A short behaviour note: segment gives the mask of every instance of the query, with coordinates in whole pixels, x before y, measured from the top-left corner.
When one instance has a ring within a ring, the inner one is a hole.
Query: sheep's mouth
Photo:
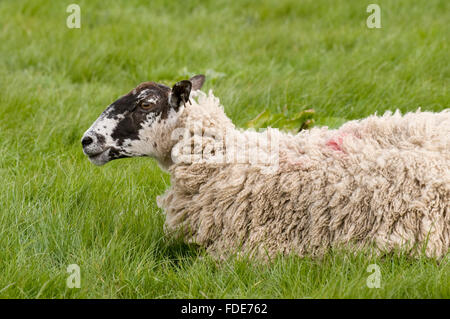
[[[123,155],[123,151],[113,147],[109,147],[103,150],[103,151],[91,154],[85,153],[88,157],[90,161],[94,164],[98,166],[102,166],[108,162],[116,159],[132,157],[130,155],[124,154]]]
[[[109,153],[111,148],[108,148],[104,150],[103,151],[92,154],[87,154],[85,153],[88,157],[90,161],[94,164],[98,166],[104,165],[105,164],[111,160]]]

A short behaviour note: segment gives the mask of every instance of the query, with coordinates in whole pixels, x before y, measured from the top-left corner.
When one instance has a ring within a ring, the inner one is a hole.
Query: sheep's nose
[[[92,144],[93,140],[91,137],[87,136],[83,138],[81,142],[83,147],[85,147],[91,144]]]

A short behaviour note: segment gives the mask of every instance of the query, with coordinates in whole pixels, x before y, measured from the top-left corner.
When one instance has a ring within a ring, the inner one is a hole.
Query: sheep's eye
[[[145,100],[141,102],[140,106],[144,109],[151,109],[155,104],[150,101],[147,101]]]

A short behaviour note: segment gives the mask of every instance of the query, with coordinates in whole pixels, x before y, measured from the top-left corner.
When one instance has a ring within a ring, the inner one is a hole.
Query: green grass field
[[[279,113],[287,106],[289,115],[310,107],[316,111],[316,125],[336,126],[344,121],[390,110],[442,110],[449,107],[450,62],[448,32],[450,5],[447,0],[380,0],[382,29],[367,29],[367,1],[322,0],[226,1],[80,1],[16,1],[2,0],[0,7],[0,298],[364,298],[450,298],[450,274],[449,257],[439,263],[426,258],[412,259],[403,256],[378,258],[346,252],[331,253],[322,260],[293,257],[279,258],[267,265],[240,258],[217,263],[201,250],[167,238],[163,232],[164,214],[156,206],[155,197],[168,187],[170,177],[160,170],[152,159],[141,158],[115,161],[103,167],[94,167],[81,152],[80,137],[108,104],[143,81],[152,80],[170,85],[194,73],[207,73],[206,89],[212,88],[235,123],[241,126],[265,109]],[[67,5],[74,2],[81,6],[81,29],[66,28]],[[77,263],[81,270],[81,289],[66,287],[67,267]],[[369,264],[377,264],[381,271],[381,288],[367,288]]]

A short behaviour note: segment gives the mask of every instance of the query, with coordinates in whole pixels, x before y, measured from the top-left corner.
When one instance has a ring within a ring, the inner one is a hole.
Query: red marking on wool
[[[343,137],[336,137],[338,138],[330,139],[327,143],[326,141],[326,145],[333,149],[334,150],[339,151],[343,151],[342,149]]]
[[[357,139],[361,139],[361,134],[357,131],[343,131],[345,132],[340,132],[334,137],[328,140],[325,144],[327,146],[336,151],[345,152],[343,148],[343,138],[349,135]]]

